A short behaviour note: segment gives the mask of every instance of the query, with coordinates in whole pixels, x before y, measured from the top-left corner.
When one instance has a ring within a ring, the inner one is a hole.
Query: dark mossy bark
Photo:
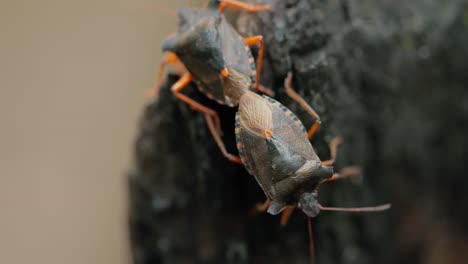
[[[320,202],[332,206],[358,206],[392,202],[393,208],[386,213],[356,215],[343,213],[322,212],[313,222],[318,263],[462,263],[467,260],[468,186],[468,55],[468,1],[441,1],[429,0],[405,1],[335,0],[331,1],[290,0],[286,1],[268,1],[273,11],[238,15],[234,21],[243,35],[263,34],[266,45],[266,57],[262,83],[276,91],[276,98],[296,113],[308,127],[313,120],[298,106],[285,96],[282,83],[288,70],[294,73],[294,88],[321,114],[323,126],[312,142],[322,160],[329,157],[327,143],[334,135],[342,135],[345,140],[339,151],[336,169],[353,164],[361,165],[364,171],[362,184],[345,181],[327,184],[320,189]],[[130,197],[130,229],[133,255],[135,264],[158,263],[307,263],[308,240],[305,216],[297,210],[286,228],[280,227],[278,217],[250,214],[253,206],[264,199],[261,189],[243,167],[228,162],[220,154],[207,129],[202,116],[174,98],[168,88],[177,78],[171,76],[162,91],[160,100],[147,105],[139,126],[135,150],[135,164],[129,175]],[[217,110],[221,117],[225,141],[230,152],[236,153],[234,141],[234,115],[236,110],[213,103],[193,89],[188,89],[191,97]]]

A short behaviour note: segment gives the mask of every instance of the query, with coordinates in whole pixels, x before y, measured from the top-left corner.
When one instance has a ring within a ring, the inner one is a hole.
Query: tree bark
[[[364,206],[392,202],[394,208],[384,213],[355,214],[323,212],[313,221],[317,263],[462,263],[468,258],[468,207],[468,199],[466,170],[468,165],[468,1],[457,0],[447,1],[424,0],[404,1],[336,0],[294,0],[270,1],[272,11],[237,15],[232,19],[243,36],[262,34],[267,44],[262,83],[276,92],[276,98],[297,114],[306,127],[312,124],[312,118],[285,95],[283,80],[290,69],[294,75],[293,87],[317,110],[322,119],[322,127],[312,141],[323,161],[329,157],[327,143],[334,135],[342,135],[345,141],[339,149],[336,170],[349,165],[361,165],[364,171],[362,183],[344,180],[321,187],[319,197],[322,204],[332,206]],[[281,227],[278,218],[267,214],[253,215],[251,209],[266,198],[255,180],[241,166],[230,163],[219,152],[204,122],[203,116],[175,99],[168,88],[178,78],[170,75],[158,101],[148,104],[141,119],[135,147],[135,164],[129,174],[130,205],[129,214],[132,251],[135,263],[309,263],[306,217],[297,210],[286,227]],[[187,89],[189,96],[217,110],[222,120],[223,138],[230,152],[235,154],[234,117],[236,110],[212,102],[194,89]]]

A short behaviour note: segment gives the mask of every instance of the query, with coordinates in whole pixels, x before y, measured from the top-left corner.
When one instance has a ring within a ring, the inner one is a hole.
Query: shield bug
[[[268,198],[266,203],[258,207],[259,210],[265,210],[274,215],[278,214],[287,208],[282,218],[287,218],[295,207],[299,208],[308,216],[310,239],[312,235],[310,218],[317,216],[321,210],[354,212],[381,211],[390,208],[389,204],[374,207],[348,208],[324,207],[318,202],[318,187],[323,183],[356,174],[357,167],[348,167],[348,171],[341,174],[334,173],[332,165],[335,159],[337,146],[341,143],[340,137],[333,140],[331,146],[331,159],[327,161],[321,161],[315,152],[309,140],[313,133],[307,133],[301,121],[287,108],[275,100],[266,96],[261,96],[251,92],[247,92],[240,98],[239,109],[236,115],[236,136],[237,146],[242,162],[249,173],[254,176]],[[313,244],[311,239],[311,257],[313,254]],[[290,82],[291,75],[285,80]]]
[[[218,115],[214,110],[199,103],[180,92],[193,80],[201,92],[218,103],[233,107],[237,105],[241,95],[251,88],[255,88],[265,93],[272,94],[269,90],[259,84],[259,80],[264,50],[264,44],[262,36],[255,36],[244,38],[229,24],[223,13],[226,7],[234,7],[244,9],[248,11],[255,12],[268,9],[267,5],[255,6],[233,0],[211,0],[205,9],[190,8],[186,7],[179,9],[179,24],[177,32],[162,43],[162,50],[168,53],[161,65],[158,76],[162,79],[165,66],[172,64],[182,64],[185,68],[181,77],[171,88],[172,91],[177,98],[191,106],[192,108],[205,114],[205,118],[218,146],[224,155],[231,161],[241,163],[239,158],[228,153],[219,135],[220,129],[220,121]],[[249,46],[259,44],[259,50],[256,64]],[[154,93],[158,93],[160,81]]]
[[[236,114],[236,139],[239,152],[244,165],[250,174],[255,177],[267,196],[271,200],[268,211],[273,214],[278,214],[288,205],[299,205],[308,216],[313,217],[317,215],[322,207],[316,199],[317,187],[323,183],[341,178],[345,175],[334,174],[332,165],[335,159],[337,146],[341,143],[341,138],[335,138],[331,143],[331,159],[322,162],[315,152],[309,140],[315,133],[318,122],[307,132],[302,123],[292,112],[279,102],[267,96],[261,96],[251,92],[246,92],[240,99],[238,112]],[[292,75],[288,74],[284,86],[294,92],[290,86]],[[304,101],[303,102],[311,112],[320,120],[314,110]],[[346,175],[352,175],[351,167]]]

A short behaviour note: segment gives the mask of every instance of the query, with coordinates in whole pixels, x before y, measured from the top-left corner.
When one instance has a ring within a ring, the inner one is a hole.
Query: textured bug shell
[[[285,204],[299,197],[291,197],[301,188],[299,174],[303,171],[306,179],[312,177],[312,173],[321,163],[308,139],[304,127],[297,117],[288,109],[278,102],[266,96],[259,96],[251,91],[241,97],[238,113],[236,115],[236,139],[240,157],[248,172],[253,175],[268,197],[275,203]],[[272,137],[265,139],[263,132],[266,128],[272,132]]]
[[[245,44],[243,39],[227,21],[225,17],[216,9],[211,8],[205,9],[181,8],[179,11],[179,28],[175,36],[163,42],[162,47],[163,51],[171,51],[177,54],[177,55],[191,73],[200,90],[210,98],[228,106],[236,106],[238,98],[232,98],[227,95],[223,85],[223,79],[219,72],[225,68],[231,68],[241,73],[250,77],[250,86],[255,82],[256,76],[256,68],[254,59],[248,46]]]

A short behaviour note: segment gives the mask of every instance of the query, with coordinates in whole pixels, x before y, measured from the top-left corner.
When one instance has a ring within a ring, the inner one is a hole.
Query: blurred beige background
[[[126,225],[126,184],[125,173],[131,163],[131,145],[135,136],[137,121],[145,101],[144,90],[153,84],[154,74],[161,57],[159,46],[162,39],[176,28],[176,17],[161,11],[163,7],[175,9],[186,1],[134,0],[42,0],[5,0],[0,2],[0,177],[0,263],[30,263],[41,264],[130,263]]]

